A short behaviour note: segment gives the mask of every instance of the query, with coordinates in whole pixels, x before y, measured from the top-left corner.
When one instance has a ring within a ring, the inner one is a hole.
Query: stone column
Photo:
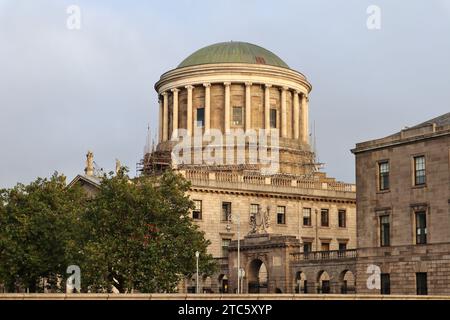
[[[293,114],[294,122],[294,139],[299,139],[300,135],[299,128],[300,130],[300,119],[299,100],[299,93],[298,91],[294,91],[293,93],[294,111],[294,116]]]
[[[265,87],[265,97],[264,101],[265,105],[265,109],[264,113],[265,119],[265,126],[266,132],[268,135],[270,128],[270,88],[273,86],[269,84],[266,84]]]
[[[281,136],[284,138],[288,137],[287,136],[287,106],[287,90],[290,89],[286,87],[282,87],[281,90]]]
[[[245,128],[246,130],[250,130],[251,128],[251,91],[252,83],[250,82],[246,82],[248,83],[245,83],[246,88],[245,109]]]
[[[206,83],[202,85],[205,87],[205,132],[208,132],[210,129],[210,104],[211,98],[210,100],[211,95],[210,94],[211,85],[210,83]]]
[[[178,112],[179,102],[178,97],[179,89],[176,88],[171,90],[173,94],[173,115],[172,119],[173,125],[173,131],[172,135],[177,136],[178,134]],[[171,139],[171,137],[168,138]]]
[[[189,85],[185,87],[187,90],[187,124],[186,128],[188,133],[188,135],[192,136],[192,132],[193,118],[192,119],[193,113],[192,109],[193,101],[193,91],[194,87],[191,85]]]
[[[160,96],[159,99],[159,137],[158,137],[160,144],[163,140],[163,101]]]
[[[302,95],[302,104],[301,108],[302,120],[302,142],[306,143],[307,145],[309,142],[309,124],[308,105],[308,98],[307,96],[304,92]]]
[[[224,112],[225,120],[225,133],[228,133],[230,130],[230,109],[231,99],[230,88],[231,84],[230,82],[226,82],[224,83],[225,89],[225,108]]]
[[[168,115],[168,95],[167,91],[162,93],[163,99],[163,141],[167,141],[168,139],[169,120]]]

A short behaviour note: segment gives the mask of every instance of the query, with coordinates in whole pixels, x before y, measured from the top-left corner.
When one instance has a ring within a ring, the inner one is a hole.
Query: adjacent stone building
[[[366,284],[368,267],[372,264],[381,268],[381,289],[375,293],[450,295],[450,112],[439,117],[410,128],[406,128],[396,134],[380,139],[357,144],[353,152],[356,158],[357,212],[357,244],[358,249],[357,270],[357,293],[373,293]]]

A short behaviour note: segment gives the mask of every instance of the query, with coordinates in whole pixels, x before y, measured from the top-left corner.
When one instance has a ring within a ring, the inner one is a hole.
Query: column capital
[[[302,92],[298,90],[294,90],[294,92],[293,90],[294,94],[298,95],[302,94]]]
[[[165,97],[169,94],[167,93],[169,92],[165,91],[161,93],[161,96]]]
[[[192,85],[186,85],[185,88],[189,90],[195,89],[194,88],[194,86]]]
[[[271,88],[272,86],[272,84],[265,84],[265,88]]]
[[[231,82],[224,82],[224,86],[226,87],[231,86]]]
[[[245,82],[245,86],[248,87],[252,86],[254,84],[251,82]]]
[[[181,90],[177,88],[174,88],[170,90],[172,91],[170,92],[175,93],[177,93]]]
[[[207,88],[211,87],[211,83],[203,83],[203,85],[206,89]]]
[[[309,102],[309,95],[305,93],[302,93],[302,98],[306,99],[307,102]]]
[[[282,91],[288,91],[289,89],[289,87],[285,86],[284,86],[279,89]]]

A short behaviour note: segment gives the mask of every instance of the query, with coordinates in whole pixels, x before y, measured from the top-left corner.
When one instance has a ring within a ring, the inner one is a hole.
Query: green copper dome
[[[222,63],[237,63],[258,64],[269,65],[278,67],[289,68],[289,66],[275,54],[259,46],[244,42],[224,42],[205,47],[197,51],[184,60],[178,67],[179,68],[198,65]]]

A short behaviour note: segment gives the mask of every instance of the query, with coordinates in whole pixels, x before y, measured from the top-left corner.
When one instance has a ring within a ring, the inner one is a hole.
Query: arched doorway
[[[307,281],[305,273],[301,271],[296,272],[294,287],[295,288],[294,292],[297,293],[307,293]]]
[[[222,293],[228,293],[228,279],[227,275],[221,274],[218,279],[219,283],[219,292]]]
[[[355,277],[353,273],[349,270],[344,270],[340,275],[340,294],[356,293],[355,284]]]
[[[330,277],[328,273],[327,272],[322,270],[318,274],[317,280],[318,284],[317,291],[319,293],[325,294],[329,294],[331,291]]]
[[[202,280],[203,286],[203,293],[213,293],[212,286],[212,281],[211,277],[207,276],[203,276]]]
[[[247,276],[248,282],[248,293],[268,293],[268,274],[266,266],[262,260],[256,259],[250,263],[249,267],[248,278]]]

